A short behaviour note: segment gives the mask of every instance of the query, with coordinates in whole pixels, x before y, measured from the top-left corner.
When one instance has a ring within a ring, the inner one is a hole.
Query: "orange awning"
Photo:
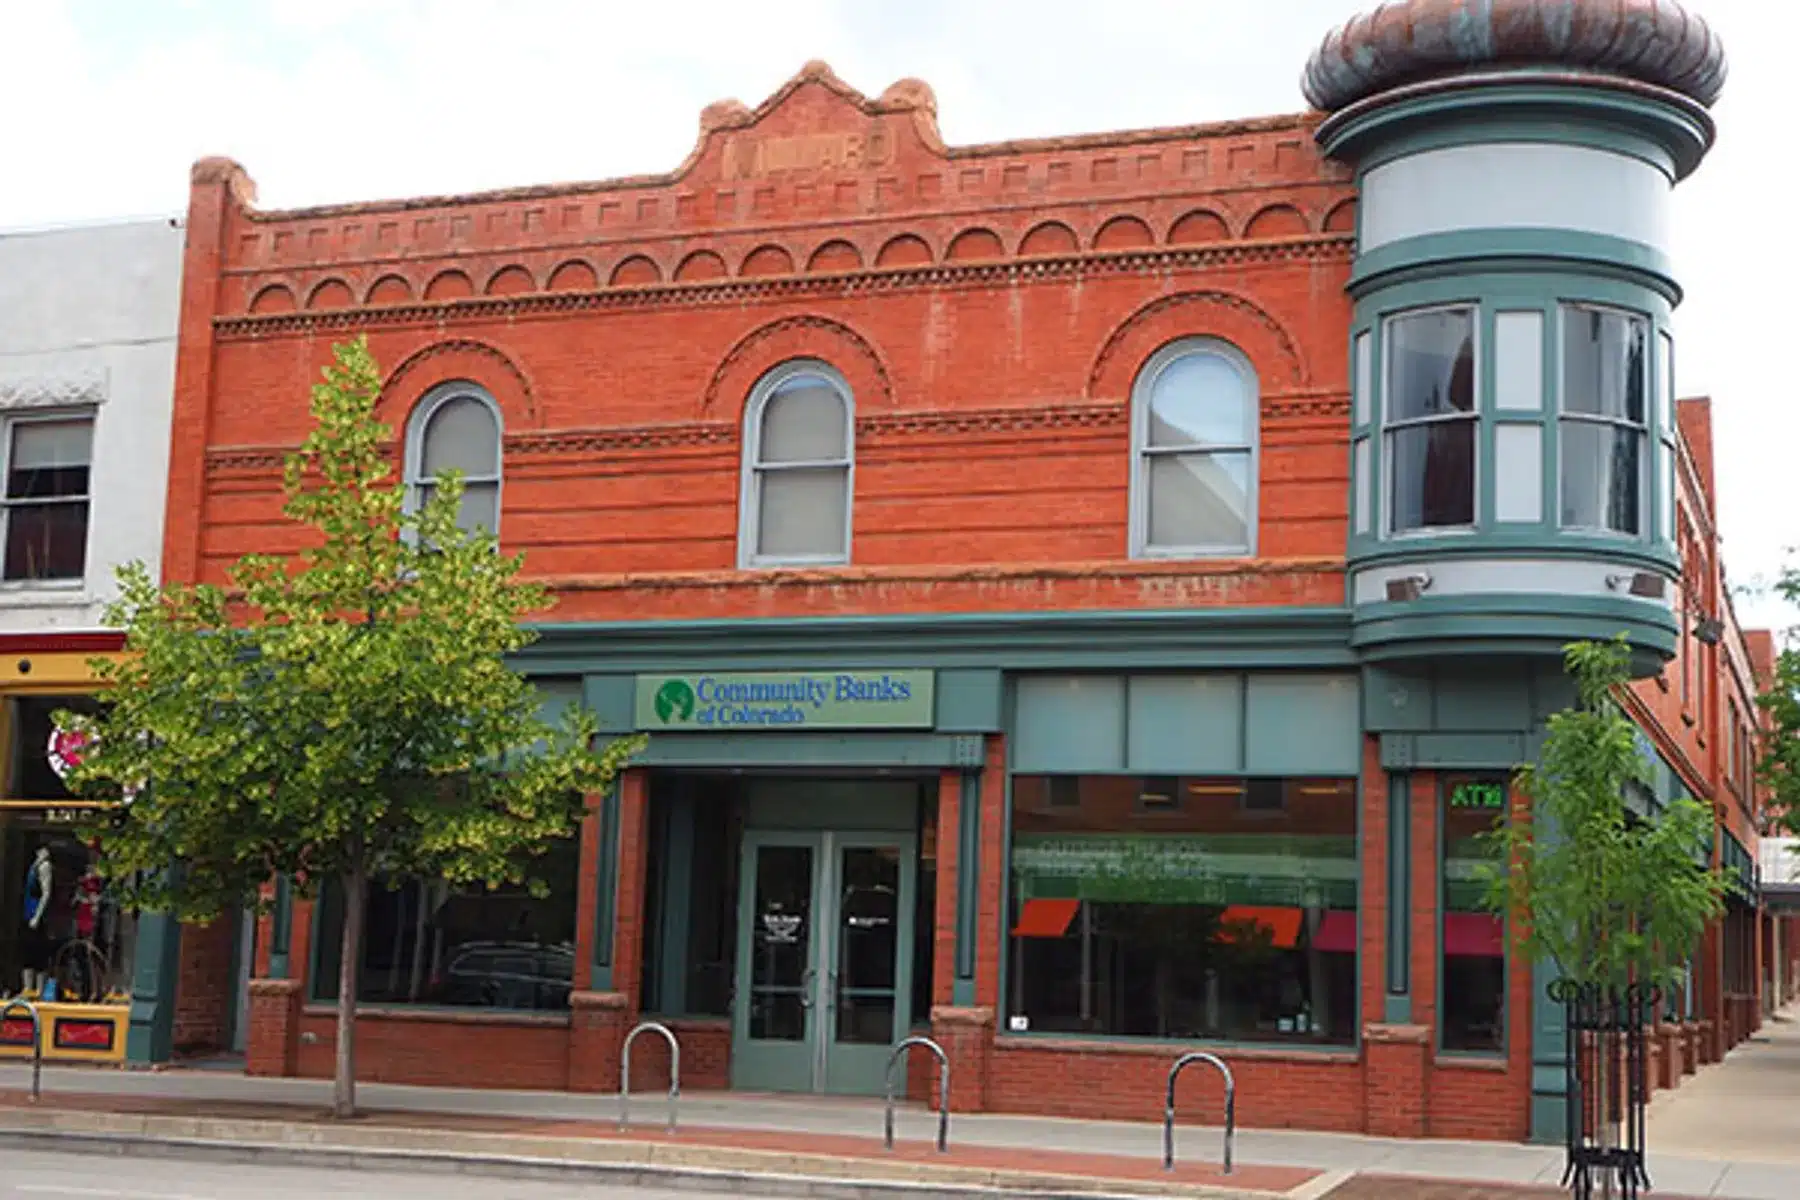
[[[1273,946],[1288,950],[1296,946],[1303,916],[1302,910],[1290,907],[1233,905],[1224,910],[1220,921],[1225,925],[1257,924],[1266,928],[1272,936]],[[1233,936],[1228,928],[1225,935],[1228,940]]]
[[[1030,899],[1023,903],[1013,937],[1059,938],[1065,935],[1079,909],[1080,901],[1072,899]]]

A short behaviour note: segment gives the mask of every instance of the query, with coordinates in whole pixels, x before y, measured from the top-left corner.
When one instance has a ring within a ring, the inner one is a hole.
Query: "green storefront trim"
[[[1632,240],[1579,231],[1546,229],[1488,228],[1450,231],[1416,236],[1375,247],[1357,255],[1348,290],[1357,300],[1379,289],[1453,277],[1465,278],[1472,272],[1489,271],[1502,262],[1515,273],[1548,275],[1574,271],[1592,279],[1649,288],[1671,305],[1679,304],[1683,296],[1667,254]]]
[[[1011,865],[1021,899],[1075,899],[1083,901],[1216,906],[1245,905],[1353,909],[1357,908],[1358,866],[1356,838],[1346,836],[1238,835],[1015,834]]]

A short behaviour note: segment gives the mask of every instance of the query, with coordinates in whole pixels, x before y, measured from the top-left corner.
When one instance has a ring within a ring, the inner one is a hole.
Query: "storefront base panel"
[[[1162,1119],[1168,1073],[1176,1058],[1193,1046],[1173,1044],[1153,1047],[1063,1042],[1041,1044],[1003,1038],[993,1048],[987,1094],[991,1111],[1097,1119],[1156,1121]],[[1236,1079],[1236,1119],[1241,1126],[1356,1133],[1364,1131],[1363,1064],[1348,1052],[1341,1058],[1262,1051],[1222,1052]],[[1177,1091],[1177,1113],[1183,1122],[1218,1123],[1223,1110],[1223,1087],[1217,1072],[1199,1063],[1183,1072]]]
[[[680,1086],[683,1091],[724,1090],[730,1087],[731,1028],[728,1020],[688,1020],[672,1019],[660,1021],[671,1029],[679,1041],[681,1058]],[[648,1032],[639,1037],[632,1049],[632,1091],[656,1092],[666,1091],[669,1085],[669,1051],[666,1043],[659,1034]],[[609,1092],[617,1090],[617,1079],[596,1082],[592,1090]]]
[[[129,1007],[122,1004],[64,1004],[51,1002],[37,1005],[41,1051],[44,1062],[116,1064],[124,1060]],[[0,1059],[30,1059],[33,1054],[30,1020],[18,1009],[0,1025]]]
[[[569,1087],[570,1029],[566,1017],[537,1020],[497,1018],[489,1013],[372,1011],[359,1013],[356,1024],[356,1076],[361,1081],[451,1087],[537,1090],[561,1090]],[[335,1068],[335,1014],[328,1010],[309,1007],[300,1018],[297,1070],[302,1077],[330,1078]]]
[[[1467,1140],[1526,1141],[1529,1135],[1530,1076],[1527,1067],[1500,1063],[1460,1063],[1439,1061],[1431,1071],[1428,1093],[1428,1136]]]

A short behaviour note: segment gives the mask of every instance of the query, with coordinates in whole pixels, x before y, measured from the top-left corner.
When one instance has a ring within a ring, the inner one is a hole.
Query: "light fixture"
[[[1633,597],[1659,600],[1663,598],[1666,592],[1667,580],[1662,575],[1640,571],[1629,574],[1614,574],[1606,577],[1606,585],[1613,591],[1625,590]]]
[[[1424,591],[1431,586],[1432,578],[1428,573],[1421,572],[1389,579],[1385,585],[1386,599],[1390,602],[1405,602],[1418,600]]]
[[[1724,623],[1715,617],[1704,617],[1697,622],[1691,632],[1693,637],[1702,644],[1715,647],[1721,641],[1724,630]]]

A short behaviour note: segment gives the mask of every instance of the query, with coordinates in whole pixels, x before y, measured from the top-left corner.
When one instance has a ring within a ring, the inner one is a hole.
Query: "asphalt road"
[[[605,1186],[590,1182],[509,1181],[502,1178],[431,1173],[414,1175],[142,1157],[28,1151],[0,1146],[0,1200],[247,1200],[321,1200],[557,1200],[666,1200],[680,1195],[684,1200],[727,1200],[726,1194]]]

